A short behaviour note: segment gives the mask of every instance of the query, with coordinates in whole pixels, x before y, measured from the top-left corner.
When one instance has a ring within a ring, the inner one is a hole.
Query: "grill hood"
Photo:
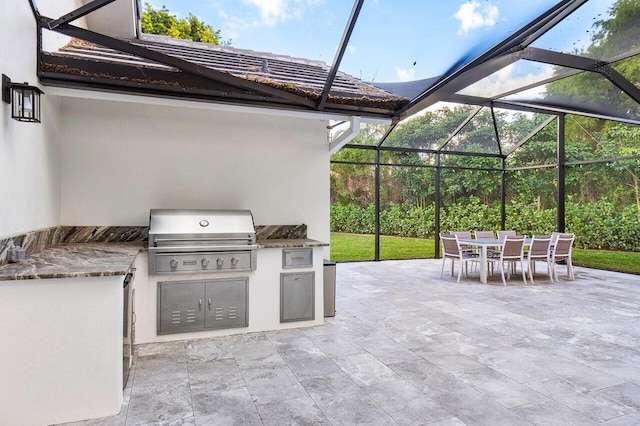
[[[196,273],[213,272],[251,271],[256,268],[257,247],[255,229],[252,215],[249,210],[208,210],[186,209],[152,209],[150,213],[149,232],[149,274]]]
[[[149,241],[155,247],[167,244],[175,245],[176,241],[170,241],[175,239],[196,241],[206,239],[240,239],[248,243],[255,243],[255,230],[252,213],[248,210],[229,210],[165,209],[152,209],[150,212]]]

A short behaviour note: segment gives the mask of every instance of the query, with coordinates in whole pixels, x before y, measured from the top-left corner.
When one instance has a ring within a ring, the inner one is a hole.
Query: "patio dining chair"
[[[575,234],[559,233],[552,250],[551,259],[551,264],[553,271],[553,275],[556,281],[559,281],[556,269],[557,262],[562,261],[566,261],[567,271],[567,275],[570,280],[575,280],[571,258],[572,248],[575,238]]]
[[[516,236],[517,234],[515,230],[498,230],[497,233],[497,238],[502,240],[503,239],[507,236]]]
[[[526,258],[527,260],[530,281],[533,285],[534,281],[533,276],[535,272],[535,265],[536,261],[545,261],[547,265],[547,274],[552,283],[553,281],[553,277],[552,273],[553,269],[551,265],[551,258],[552,254],[551,239],[551,235],[534,235],[531,240]]]
[[[457,281],[459,284],[462,273],[462,270],[465,269],[465,277],[467,276],[468,270],[468,262],[478,262],[478,255],[471,252],[466,252],[461,249],[457,236],[451,235],[440,234],[440,239],[442,246],[442,257],[443,261],[441,271],[441,278],[442,278],[446,260],[449,259],[451,262],[451,277],[454,273],[455,260],[460,260],[460,267],[458,273]]]
[[[450,234],[455,236],[459,239],[473,239],[471,231],[451,231],[451,233]],[[460,246],[463,252],[469,252],[473,254],[474,250],[472,246],[461,243]]]
[[[476,239],[495,239],[495,236],[493,231],[490,230],[486,231],[480,230],[474,232],[475,238]],[[499,256],[499,252],[498,247],[493,246],[491,247],[487,247],[487,255],[490,257],[497,257]]]
[[[504,272],[505,270],[505,264],[514,265],[518,262],[520,263],[524,284],[527,284],[524,266],[524,248],[525,236],[507,236],[504,241],[503,245],[499,251],[500,253],[499,257],[488,257],[487,260],[493,264],[499,264],[503,283],[506,287],[506,281]],[[510,279],[511,273],[511,269],[510,267],[506,276]]]
[[[475,236],[475,239],[494,239],[495,237],[494,232],[492,231],[476,231],[474,232]]]

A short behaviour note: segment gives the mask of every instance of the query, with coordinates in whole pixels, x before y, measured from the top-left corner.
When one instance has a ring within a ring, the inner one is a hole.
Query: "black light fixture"
[[[44,93],[38,87],[32,86],[27,83],[12,83],[10,79],[6,75],[2,74],[2,100],[6,103],[11,104],[11,117],[19,121],[41,123],[40,106],[40,95]]]

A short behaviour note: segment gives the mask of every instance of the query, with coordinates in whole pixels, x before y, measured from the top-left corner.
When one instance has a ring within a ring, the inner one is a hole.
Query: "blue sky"
[[[508,36],[557,2],[556,0],[366,0],[339,70],[367,81],[394,82],[427,78],[442,74],[453,66],[460,58],[475,56]],[[192,13],[222,32],[223,39],[230,39],[233,47],[319,60],[331,65],[353,5],[352,0],[209,0],[145,0],[155,7],[166,6],[172,14],[182,17]],[[510,67],[497,78],[525,78],[537,70],[522,65]],[[607,0],[592,0],[592,5],[602,8],[611,3]],[[584,21],[575,25],[589,26],[593,23]]]

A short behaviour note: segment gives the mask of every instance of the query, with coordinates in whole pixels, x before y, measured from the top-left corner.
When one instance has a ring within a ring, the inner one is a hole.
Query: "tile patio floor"
[[[96,425],[418,425],[640,425],[640,277],[575,267],[576,281],[570,282],[561,274],[559,283],[551,283],[542,276],[526,287],[516,276],[503,288],[499,276],[482,286],[476,274],[458,284],[446,273],[441,280],[439,260],[415,260],[341,264],[337,265],[337,314],[321,327],[138,346],[134,369],[125,393],[125,401],[119,416],[77,424]]]

